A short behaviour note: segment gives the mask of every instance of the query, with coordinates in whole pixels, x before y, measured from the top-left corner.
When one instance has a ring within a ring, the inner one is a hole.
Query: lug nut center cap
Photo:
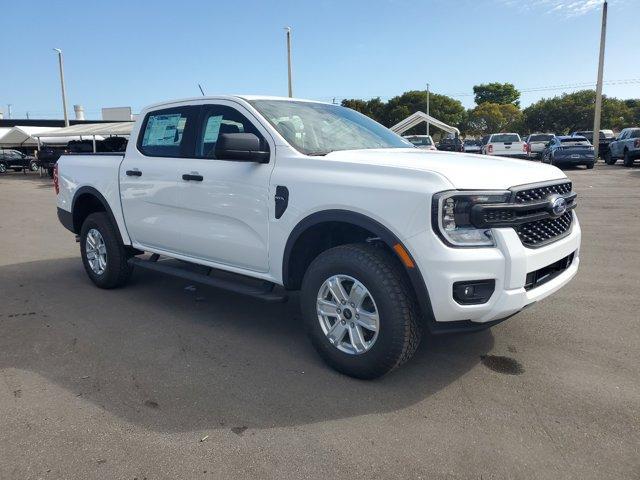
[[[349,309],[344,309],[343,311],[343,315],[345,319],[350,320],[352,317],[353,316],[351,310]]]

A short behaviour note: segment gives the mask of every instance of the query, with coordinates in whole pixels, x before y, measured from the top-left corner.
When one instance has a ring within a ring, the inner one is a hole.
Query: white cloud
[[[513,0],[498,0],[504,5],[510,7],[522,8],[529,11],[535,10],[572,17],[586,14],[595,10],[600,11],[604,0],[526,0],[517,2]],[[615,3],[613,0],[608,3]]]

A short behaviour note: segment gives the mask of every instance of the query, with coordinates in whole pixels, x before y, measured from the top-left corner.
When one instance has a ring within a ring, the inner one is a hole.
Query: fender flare
[[[97,199],[101,204],[121,239],[123,242],[123,238],[112,210],[107,200],[96,188],[89,186],[83,186],[76,191],[73,198],[71,206],[71,214],[74,215],[77,200],[83,195],[90,195]],[[82,225],[75,225],[75,220],[73,221],[74,233],[79,234]]]
[[[423,277],[416,262],[410,252],[393,232],[379,222],[365,215],[351,211],[334,209],[316,212],[302,219],[293,229],[288,237],[283,256],[282,275],[283,282],[286,288],[290,272],[289,271],[290,259],[293,248],[300,236],[308,229],[321,223],[330,222],[340,222],[352,224],[370,231],[379,238],[393,251],[395,245],[400,245],[408,255],[414,267],[409,268],[401,261],[409,279],[424,318],[429,326],[435,322],[429,294]]]

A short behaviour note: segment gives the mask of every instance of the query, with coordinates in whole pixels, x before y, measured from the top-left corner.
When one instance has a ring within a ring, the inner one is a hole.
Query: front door
[[[130,224],[135,231],[133,237],[140,244],[193,258],[260,272],[268,271],[268,232],[270,207],[269,180],[274,164],[274,144],[268,133],[243,106],[231,100],[200,106],[197,115],[188,114],[183,136],[190,143],[189,122],[193,122],[193,148],[185,156],[170,158],[148,157],[125,166],[120,178],[128,178],[125,171],[135,163],[143,165],[139,170],[151,170],[153,177],[141,196],[147,198],[144,206],[131,216],[139,199],[131,200],[137,193],[131,188],[122,192],[123,203],[128,229]],[[271,161],[265,164],[227,160],[215,156],[215,146],[219,135],[223,133],[244,133],[253,133],[264,139],[270,145]],[[143,171],[142,176],[129,182],[137,185],[139,179],[147,179],[147,172]],[[153,128],[161,132],[162,128],[153,126],[149,135],[153,136]],[[148,165],[155,162],[159,165],[155,168]],[[148,133],[143,131],[143,140]]]

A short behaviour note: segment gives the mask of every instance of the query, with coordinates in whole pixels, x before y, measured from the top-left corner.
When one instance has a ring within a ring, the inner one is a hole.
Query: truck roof
[[[173,100],[156,103],[145,107],[145,109],[155,109],[159,107],[167,106],[182,103],[206,100],[236,100],[240,99],[246,101],[261,100],[296,101],[303,102],[328,104],[328,102],[322,102],[314,100],[295,98],[274,96],[254,95],[207,95]]]

